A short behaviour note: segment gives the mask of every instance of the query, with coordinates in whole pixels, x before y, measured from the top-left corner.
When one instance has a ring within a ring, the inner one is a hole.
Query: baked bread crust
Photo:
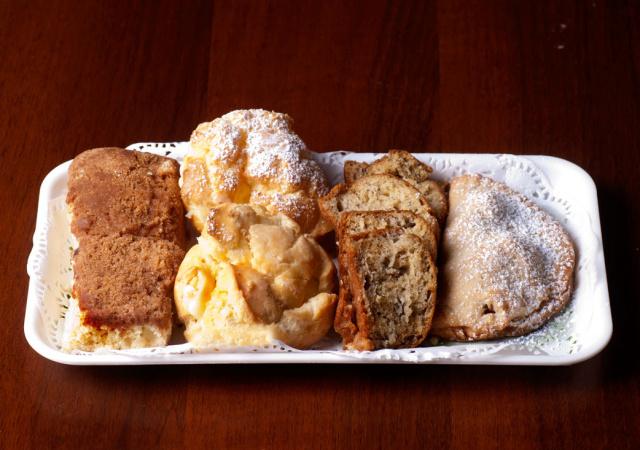
[[[204,228],[209,211],[212,207],[223,203],[254,204],[263,206],[271,213],[281,212],[296,221],[304,233],[318,237],[330,232],[330,226],[322,216],[318,207],[318,198],[329,193],[329,185],[325,175],[303,142],[292,130],[292,119],[287,115],[258,109],[233,111],[211,122],[200,124],[192,134],[190,142],[190,151],[185,157],[182,168],[181,187],[182,197],[192,223],[199,232]]]
[[[355,323],[351,320],[344,320],[344,349],[366,351],[387,348],[410,348],[418,346],[426,337],[430,328],[436,301],[437,278],[435,265],[427,248],[419,237],[400,228],[377,230],[343,237],[347,261],[350,287],[353,297],[353,303],[348,307],[355,316]],[[336,317],[346,317],[347,310],[343,309]]]
[[[314,239],[302,234],[298,224],[283,214],[270,215],[264,208],[256,205],[243,205],[228,203],[213,208],[198,244],[191,248],[180,267],[175,286],[175,299],[178,316],[186,326],[185,337],[198,349],[231,346],[263,346],[278,340],[297,348],[305,348],[322,338],[332,326],[337,297],[333,292],[337,285],[336,269],[332,261]]]
[[[354,182],[354,181],[367,175],[367,170],[370,164],[365,162],[360,162],[349,160],[344,163],[343,171],[346,184],[350,184]]]
[[[501,183],[479,175],[465,175],[452,180],[449,198],[451,210],[444,233],[440,251],[439,290],[438,305],[430,334],[449,340],[466,341],[498,338],[524,335],[538,328],[560,311],[569,300],[572,289],[575,254],[572,242],[567,232],[550,215],[524,196]]]

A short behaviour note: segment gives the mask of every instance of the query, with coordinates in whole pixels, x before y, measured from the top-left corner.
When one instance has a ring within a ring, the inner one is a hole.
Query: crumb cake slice
[[[66,316],[62,344],[63,350],[68,352],[75,350],[93,351],[100,348],[109,349],[121,349],[160,346],[167,344],[171,335],[172,321],[172,290],[178,268],[184,256],[184,251],[173,243],[165,240],[127,235],[121,236],[110,235],[105,237],[87,236],[80,239],[78,248],[73,252],[72,263],[74,278],[72,296]]]
[[[83,152],[74,159],[69,169],[68,193],[66,201],[69,206],[72,233],[78,238],[88,235],[106,236],[112,234],[127,234],[167,239],[182,247],[185,246],[184,210],[180,195],[179,180],[179,163],[173,159],[149,153],[116,148],[99,148]]]

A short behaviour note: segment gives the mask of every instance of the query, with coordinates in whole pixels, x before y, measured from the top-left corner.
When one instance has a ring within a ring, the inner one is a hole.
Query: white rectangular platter
[[[339,337],[333,331],[309,349],[299,350],[277,343],[267,347],[249,348],[222,348],[196,352],[177,329],[169,346],[136,350],[64,353],[60,349],[59,338],[63,323],[72,277],[69,260],[73,240],[70,234],[65,199],[69,162],[62,164],[48,174],[41,185],[34,242],[27,268],[30,279],[24,328],[26,338],[35,351],[52,361],[74,365],[117,365],[263,363],[384,363],[522,365],[569,365],[592,358],[608,344],[612,333],[612,325],[596,191],[593,180],[581,168],[567,161],[548,156],[522,156],[491,154],[414,154],[417,158],[434,168],[433,178],[447,180],[466,173],[479,173],[506,184],[530,198],[553,216],[565,227],[573,239],[577,256],[574,294],[565,309],[540,329],[524,337],[469,343],[446,342],[428,339],[420,348],[366,352],[343,351]],[[342,181],[342,169],[345,160],[372,161],[382,155],[333,152],[313,155],[334,185]],[[141,143],[128,148],[174,157],[181,162],[189,147],[188,143]]]

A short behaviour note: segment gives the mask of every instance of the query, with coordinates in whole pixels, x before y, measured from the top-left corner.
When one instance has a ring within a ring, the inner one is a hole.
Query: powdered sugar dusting
[[[214,203],[231,202],[233,199],[233,195],[240,185],[240,175],[237,170],[227,169],[215,166],[210,169],[215,178],[218,182],[215,191],[218,195],[212,198]]]
[[[268,193],[254,192],[251,197],[252,203],[263,206],[273,208],[267,208],[273,211],[291,211],[290,217],[299,222],[303,221],[306,218],[312,217],[315,211],[315,203],[300,197],[300,193],[284,193],[276,192]]]
[[[290,129],[293,122],[289,115],[258,109],[252,109],[248,110],[241,110],[233,111],[221,117],[229,121],[249,133],[264,130],[271,130],[273,131],[285,129]]]
[[[218,129],[212,138],[209,148],[211,151],[208,158],[215,161],[235,161],[240,157],[239,145],[242,135],[239,129],[229,124],[220,121],[220,125],[217,126]]]
[[[248,137],[245,151],[247,156],[246,175],[261,181],[268,179],[271,183],[298,186],[310,185],[321,189],[320,196],[329,191],[323,172],[311,158],[305,145],[299,137],[292,133],[280,131],[273,133],[261,131],[252,133]]]

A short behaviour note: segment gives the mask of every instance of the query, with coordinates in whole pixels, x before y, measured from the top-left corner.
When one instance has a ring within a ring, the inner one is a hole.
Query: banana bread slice
[[[346,211],[341,215],[339,236],[347,236],[380,229],[402,228],[406,231],[415,234],[422,239],[430,253],[434,262],[437,258],[437,243],[433,231],[426,220],[409,211]],[[352,341],[355,335],[356,325],[355,313],[353,307],[348,274],[346,253],[344,249],[344,244],[339,244],[338,265],[340,275],[339,292],[339,298],[334,326],[335,330],[342,336],[345,341]]]
[[[379,174],[388,174],[396,176],[408,182],[418,189],[427,200],[433,209],[440,226],[443,227],[448,213],[448,204],[445,192],[441,184],[429,178],[434,169],[415,158],[411,153],[403,150],[390,150],[388,154],[370,164],[347,161],[344,167],[344,175],[347,185],[366,175]]]
[[[433,261],[437,261],[437,254],[438,246],[432,226],[429,222],[422,217],[410,211],[398,210],[386,210],[382,211],[346,211],[341,215],[339,231],[339,235],[352,235],[374,230],[381,229],[401,228],[410,233],[415,234],[422,239],[431,254]]]
[[[351,328],[352,333],[343,336],[345,349],[352,350],[373,350],[387,348],[409,348],[418,346],[425,338],[429,330],[435,307],[437,282],[436,267],[424,242],[414,234],[405,232],[401,227],[392,229],[378,230],[343,237],[343,241],[347,257],[350,289],[353,294],[353,310],[356,318],[355,323],[345,323],[345,328]]]
[[[363,177],[350,184],[340,184],[334,187],[328,195],[319,200],[321,211],[330,222],[335,230],[339,230],[341,214],[346,211],[367,211],[390,210],[401,210],[410,211],[422,217],[429,223],[435,234],[438,242],[440,237],[440,227],[428,202],[420,192],[410,184],[400,178],[387,174],[376,174]]]
[[[345,182],[349,184],[353,183],[354,181],[367,175],[367,171],[369,164],[365,162],[349,161],[345,161],[343,170]]]

